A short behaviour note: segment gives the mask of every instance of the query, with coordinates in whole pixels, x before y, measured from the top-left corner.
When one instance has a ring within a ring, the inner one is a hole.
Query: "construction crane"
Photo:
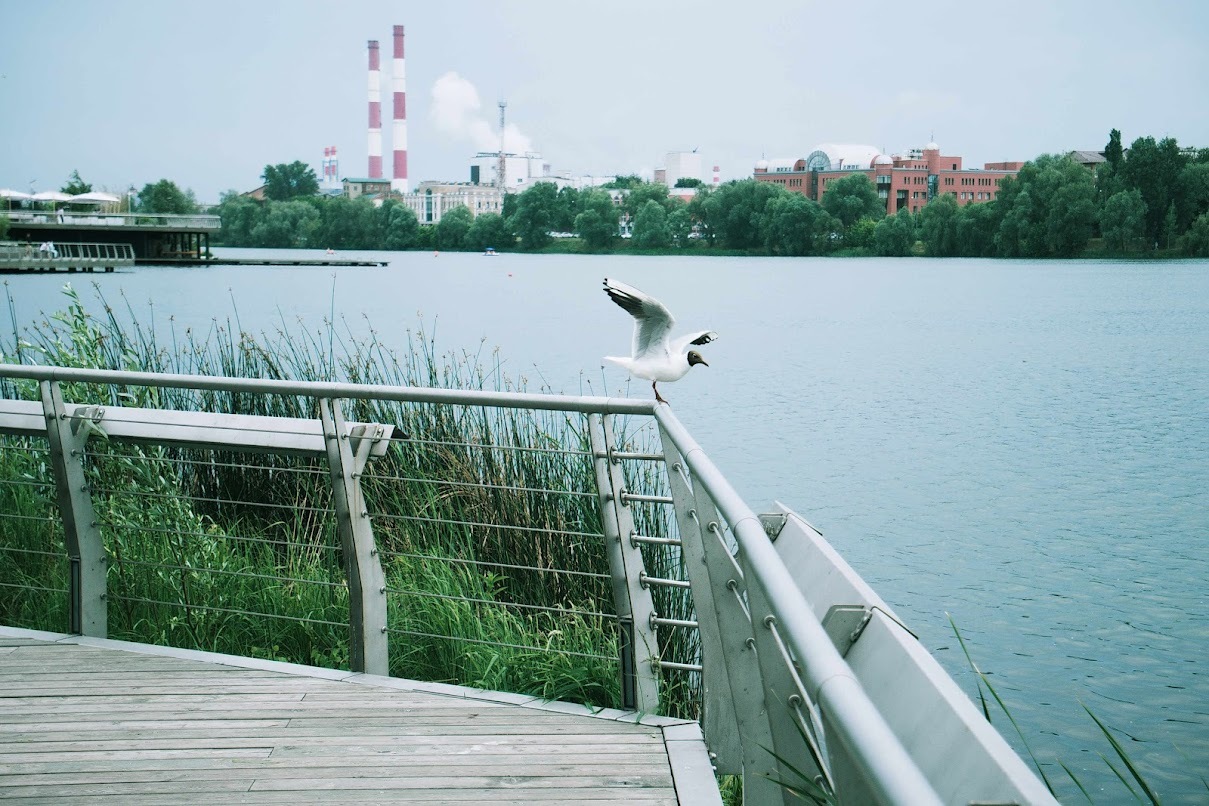
[[[506,191],[506,166],[505,143],[505,113],[507,102],[503,100],[498,102],[499,112],[499,135],[500,139],[499,148],[497,174],[497,182],[501,191]]]

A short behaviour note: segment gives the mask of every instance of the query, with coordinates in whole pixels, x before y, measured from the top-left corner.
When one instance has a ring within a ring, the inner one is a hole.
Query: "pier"
[[[13,472],[0,482],[5,630],[0,631],[0,788],[0,795],[57,803],[108,795],[123,803],[192,799],[212,785],[224,802],[393,800],[451,804],[539,801],[718,804],[714,774],[741,776],[746,805],[800,803],[786,785],[840,804],[1057,804],[1051,794],[885,602],[804,518],[777,503],[757,515],[668,408],[648,400],[146,373],[0,364],[0,451]],[[518,667],[540,671],[528,684],[553,692],[550,703],[530,693],[450,686],[460,673],[504,689]],[[323,669],[258,660],[289,641]],[[450,577],[470,580],[470,589],[439,585]],[[269,524],[269,533],[251,530],[254,516]]]
[[[9,237],[19,241],[64,243],[73,242],[127,244],[133,249],[135,263],[155,263],[165,259],[202,260],[210,251],[209,236],[221,228],[221,218],[211,215],[182,215],[83,213],[55,211],[10,211],[7,215],[9,219]]]
[[[602,711],[459,687],[137,644],[0,628],[0,798],[22,802],[143,804],[218,802],[236,804],[386,802],[427,804],[613,803],[658,806],[720,804],[705,747],[696,723],[628,712]]]

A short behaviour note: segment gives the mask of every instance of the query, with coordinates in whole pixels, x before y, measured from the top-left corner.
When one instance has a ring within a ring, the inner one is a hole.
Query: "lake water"
[[[440,349],[500,354],[506,372],[560,392],[650,396],[650,387],[601,364],[599,356],[629,351],[631,320],[600,291],[602,277],[615,276],[663,299],[686,328],[715,328],[721,339],[701,349],[710,365],[661,390],[690,431],[758,512],[779,499],[814,523],[891,605],[971,695],[975,684],[945,614],[952,614],[980,667],[989,673],[1064,801],[1084,800],[1058,762],[1070,768],[1099,802],[1134,801],[1098,755],[1118,760],[1081,703],[1109,724],[1167,804],[1209,802],[1209,516],[1209,262],[1027,262],[962,260],[637,258],[408,253],[345,253],[340,256],[390,260],[387,268],[220,267],[193,269],[147,267],[108,276],[10,276],[7,283],[19,323],[64,306],[59,289],[70,278],[94,309],[93,279],[114,304],[122,290],[140,318],[181,328],[238,318],[245,331],[273,330],[282,318],[320,331],[333,312],[358,333],[372,325],[383,340],[402,344],[422,322]],[[1019,750],[1022,745],[1004,716],[992,719]],[[258,250],[218,250],[220,254],[265,256]]]

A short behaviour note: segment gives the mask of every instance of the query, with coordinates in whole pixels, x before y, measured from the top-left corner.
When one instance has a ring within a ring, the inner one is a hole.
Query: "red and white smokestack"
[[[712,184],[716,186],[720,185],[720,166],[714,164],[713,169]]]
[[[407,166],[406,93],[406,83],[404,53],[404,26],[396,24],[393,28],[393,52],[392,75],[393,105],[392,132],[393,166],[392,190],[399,193],[409,192]]]
[[[371,39],[368,43],[369,71],[368,76],[369,127],[368,132],[368,178],[382,178],[382,147],[381,122],[380,77],[379,42]]]

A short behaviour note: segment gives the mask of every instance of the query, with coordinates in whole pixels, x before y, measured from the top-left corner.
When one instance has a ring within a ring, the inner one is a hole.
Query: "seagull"
[[[635,325],[631,357],[605,356],[604,360],[622,367],[635,377],[651,380],[657,402],[668,404],[659,393],[656,384],[660,381],[671,382],[681,379],[694,364],[708,365],[698,352],[688,348],[709,343],[717,338],[717,333],[708,330],[691,333],[674,339],[669,338],[676,319],[662,303],[638,289],[615,280],[604,278],[604,290],[613,301],[634,317]]]

